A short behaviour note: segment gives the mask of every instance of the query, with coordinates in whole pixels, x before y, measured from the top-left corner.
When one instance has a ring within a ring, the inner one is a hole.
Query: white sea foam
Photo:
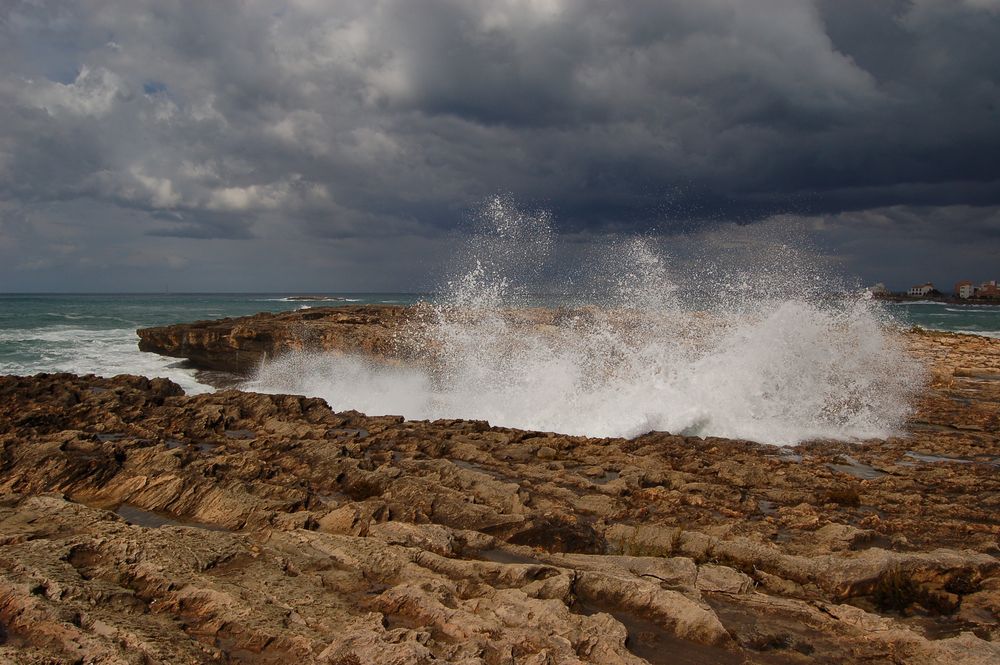
[[[537,284],[554,240],[546,215],[523,211],[499,198],[486,206],[479,217],[481,228],[458,270],[421,325],[413,329],[408,340],[431,361],[413,368],[385,367],[362,358],[296,353],[266,364],[246,388],[270,392],[291,392],[323,397],[336,409],[357,409],[370,414],[395,413],[411,418],[477,418],[502,426],[596,436],[635,436],[652,430],[742,438],[783,445],[819,438],[858,439],[887,436],[899,431],[922,372],[904,353],[881,308],[865,295],[833,302],[817,298],[823,280],[802,273],[801,266],[770,264],[756,271],[719,269],[717,261],[702,261],[693,280],[690,265],[682,279],[672,279],[670,262],[645,239],[622,240],[605,249],[612,260],[597,261],[586,282],[603,285],[602,308],[567,309],[557,316],[510,310],[531,303],[526,294]],[[701,284],[712,297],[711,310],[696,312],[677,283]]]
[[[951,331],[961,334],[974,335],[980,336],[1000,339],[1000,331],[988,331],[978,330],[960,329]]]
[[[179,361],[154,354],[140,352],[137,346],[138,340],[134,327],[111,329],[89,329],[66,325],[37,328],[0,330],[0,342],[30,349],[30,353],[11,354],[11,358],[0,363],[0,374],[29,375],[39,373],[69,372],[77,374],[96,374],[102,376],[129,374],[168,378],[179,384],[189,395],[213,390],[196,380],[194,371],[183,367]]]
[[[984,313],[993,314],[1000,311],[1000,306],[987,306],[965,305],[961,305],[956,308],[944,308],[949,312],[967,314],[971,313],[975,314],[980,312]]]

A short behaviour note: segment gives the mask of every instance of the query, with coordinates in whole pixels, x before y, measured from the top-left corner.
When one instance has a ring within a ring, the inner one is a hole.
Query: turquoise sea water
[[[263,311],[287,311],[305,307],[357,303],[383,303],[410,304],[428,295],[393,293],[346,294],[327,294],[342,299],[319,302],[290,301],[282,294],[26,295],[0,295],[0,374],[32,374],[42,372],[69,372],[108,375],[127,373],[170,377],[191,393],[208,389],[195,380],[194,372],[184,367],[182,362],[138,351],[135,330],[141,327],[248,315]],[[887,303],[885,307],[901,326],[917,325],[927,328],[1000,337],[1000,306],[980,305],[959,305],[925,302],[911,303]]]
[[[956,304],[927,301],[900,303],[888,303],[887,308],[902,324],[919,326],[928,329],[965,333],[1000,338],[1000,304],[992,305],[978,303],[970,304]]]

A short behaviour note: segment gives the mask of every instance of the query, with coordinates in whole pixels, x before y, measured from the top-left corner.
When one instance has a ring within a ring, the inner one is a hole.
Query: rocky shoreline
[[[907,333],[910,351],[927,362],[931,377],[904,436],[861,444],[813,442],[790,449],[732,440],[653,433],[633,439],[592,439],[500,428],[476,421],[416,421],[333,412],[321,399],[227,391],[189,397],[166,379],[48,375],[0,378],[0,661],[18,663],[602,663],[995,663],[1000,655],[1000,340],[945,334]],[[202,368],[241,373],[282,350],[312,348],[388,355],[408,315],[406,309],[341,307],[140,331],[143,348],[189,359]]]

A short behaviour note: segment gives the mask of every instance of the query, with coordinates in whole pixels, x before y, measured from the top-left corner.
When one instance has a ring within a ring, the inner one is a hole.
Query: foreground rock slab
[[[1000,663],[1000,423],[1000,345],[962,336],[913,335],[910,347],[932,367],[930,384],[905,437],[856,445],[820,441],[788,450],[740,441],[649,434],[633,440],[584,438],[498,428],[476,421],[415,422],[331,411],[321,399],[229,391],[189,397],[167,380],[124,376],[111,379],[65,375],[0,378],[0,662],[23,663],[639,663]]]

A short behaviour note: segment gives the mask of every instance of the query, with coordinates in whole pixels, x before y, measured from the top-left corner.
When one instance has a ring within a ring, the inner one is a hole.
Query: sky
[[[655,238],[666,247],[727,235],[801,238],[861,284],[881,281],[900,289],[928,280],[947,287],[960,279],[1000,279],[1000,0],[242,0],[0,0],[0,291],[424,291],[431,288],[475,210],[498,193],[524,207],[547,210],[560,237],[594,251],[632,233]]]

